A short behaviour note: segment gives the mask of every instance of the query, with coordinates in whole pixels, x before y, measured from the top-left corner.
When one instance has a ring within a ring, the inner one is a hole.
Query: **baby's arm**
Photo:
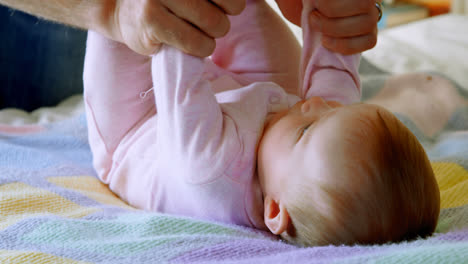
[[[309,15],[314,9],[310,1],[304,1],[304,6],[302,16],[302,21],[304,45],[301,61],[301,96],[303,98],[308,98],[312,96],[320,96],[327,100],[332,100],[347,104],[359,101],[361,96],[360,83],[358,71],[360,58],[360,54],[350,55],[343,55],[329,51],[321,43],[322,34],[311,29],[308,22]]]
[[[149,98],[142,100],[138,95],[152,87],[151,76],[151,62],[150,57],[140,55],[130,50],[127,46],[110,40],[90,30],[88,37],[84,73],[84,95],[88,124],[90,143],[96,159],[101,155],[112,154],[122,139],[154,106],[154,101]]]
[[[240,147],[234,122],[228,116],[223,114],[222,110],[212,90],[211,82],[207,80],[209,73],[205,73],[205,60],[185,54],[169,46],[163,46],[159,53],[153,57],[152,66],[152,73],[156,96],[156,104],[158,109],[157,132],[159,156],[165,159],[161,164],[167,164],[169,170],[174,171],[178,175],[200,175],[188,181],[199,183],[220,175],[229,163],[237,154]]]

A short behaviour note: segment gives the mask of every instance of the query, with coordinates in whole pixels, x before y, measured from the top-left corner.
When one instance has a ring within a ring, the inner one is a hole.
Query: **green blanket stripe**
[[[157,250],[168,258],[174,257],[193,249],[227,242],[233,239],[250,239],[273,240],[273,237],[252,229],[234,226],[206,222],[190,219],[158,214],[143,213],[141,214],[124,214],[112,220],[52,219],[39,225],[31,232],[24,235],[21,240],[32,244],[56,248],[61,247],[93,253],[118,256],[131,256],[147,250]],[[170,254],[166,252],[170,248]]]

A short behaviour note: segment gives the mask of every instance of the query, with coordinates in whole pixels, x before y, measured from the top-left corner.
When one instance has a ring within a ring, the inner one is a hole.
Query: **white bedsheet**
[[[54,107],[45,107],[41,108],[29,113],[19,109],[14,109],[10,108],[1,110],[0,113],[0,124],[5,124],[18,126],[23,125],[33,125],[31,124],[43,125],[48,123],[57,122],[69,118],[73,117],[82,113],[84,109],[83,97],[80,95],[76,95],[70,97],[62,102],[58,105]]]
[[[468,16],[450,14],[446,15],[438,16],[402,26],[385,30],[379,33],[378,43],[376,47],[369,51],[365,52],[363,56],[375,65],[387,71],[394,73],[402,73],[416,71],[430,71],[441,72],[454,79],[460,84],[468,84]]]

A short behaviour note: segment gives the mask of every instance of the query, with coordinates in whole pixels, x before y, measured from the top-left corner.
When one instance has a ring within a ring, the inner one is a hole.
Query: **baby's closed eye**
[[[308,124],[302,128],[300,138],[299,136],[299,140],[301,139],[303,135],[307,132],[307,130],[311,127],[312,123]]]

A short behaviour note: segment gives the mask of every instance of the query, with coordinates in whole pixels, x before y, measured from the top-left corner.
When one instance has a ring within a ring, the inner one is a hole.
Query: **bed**
[[[330,246],[303,248],[292,246],[266,233],[243,227],[143,211],[130,207],[109,191],[107,187],[99,182],[92,167],[82,97],[74,96],[51,108],[43,108],[31,113],[10,109],[0,111],[0,263],[259,263],[468,263],[468,60],[468,17],[450,14],[380,32],[378,47],[365,53],[360,69],[363,86],[363,100],[382,105],[390,109],[414,132],[429,154],[441,192],[441,212],[436,232],[432,237],[402,243],[368,246]]]

